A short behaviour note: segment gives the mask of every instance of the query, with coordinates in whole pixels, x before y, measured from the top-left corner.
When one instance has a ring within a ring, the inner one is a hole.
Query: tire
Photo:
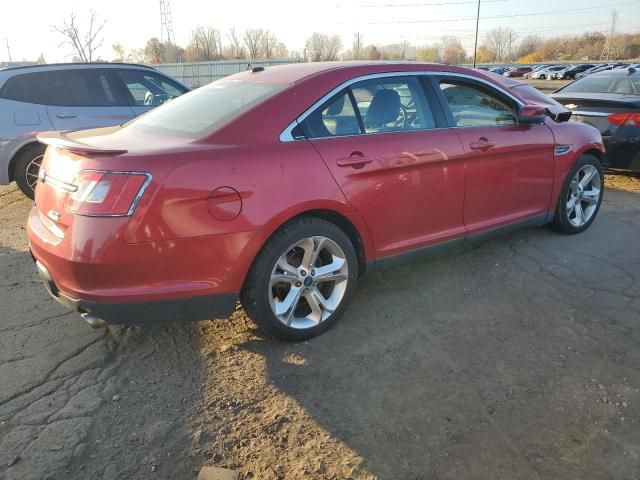
[[[37,143],[26,147],[17,155],[13,174],[16,183],[25,196],[34,200],[35,190],[35,186],[37,183],[37,177],[39,169],[46,147],[41,144]]]
[[[355,248],[347,235],[333,223],[314,217],[305,217],[294,219],[279,229],[265,244],[252,265],[241,293],[241,302],[250,318],[263,329],[266,335],[286,341],[302,341],[323,333],[337,321],[346,308],[355,290],[358,276],[358,263]],[[331,265],[337,269],[320,272],[322,268]],[[308,267],[314,256],[318,257],[312,267]],[[321,276],[333,279],[319,280]]]
[[[540,81],[541,80],[545,80],[546,78],[547,77],[543,74],[539,76]]]
[[[599,211],[602,202],[604,191],[604,178],[602,166],[599,160],[594,155],[585,154],[579,158],[566,176],[555,211],[554,219],[552,223],[555,229],[564,234],[575,234],[583,232],[593,223]],[[593,173],[592,179],[583,186],[584,178]],[[582,215],[582,220],[579,220],[579,215]],[[597,197],[595,193],[597,189]]]

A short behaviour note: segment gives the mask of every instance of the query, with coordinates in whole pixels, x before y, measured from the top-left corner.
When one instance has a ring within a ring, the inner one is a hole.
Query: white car
[[[555,71],[551,72],[548,76],[548,80],[562,79],[565,73],[566,72],[571,69],[575,67],[574,65],[565,65],[562,69]]]
[[[14,67],[0,70],[0,184],[7,184],[14,180],[25,195],[32,199],[45,147],[35,139],[38,132],[55,130],[68,131],[110,126],[121,124],[169,100],[190,91],[187,86],[148,66],[112,63],[90,63],[74,64],[70,63]]]
[[[547,69],[542,69],[533,73],[530,78],[535,79],[539,79],[541,80],[548,79],[551,74],[558,71],[562,70],[566,67],[563,65],[557,65],[553,66],[545,68]]]

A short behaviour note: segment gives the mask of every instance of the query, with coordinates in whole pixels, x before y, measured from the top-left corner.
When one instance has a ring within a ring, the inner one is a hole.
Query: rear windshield
[[[574,82],[561,89],[561,93],[570,92],[593,93],[615,93],[636,95],[640,95],[640,75],[632,74],[624,76],[616,74],[597,74],[591,76],[585,77]]]
[[[126,127],[131,129],[191,138],[197,138],[211,132],[228,120],[236,116],[283,89],[285,85],[279,85],[233,80],[219,80],[172,100],[136,119],[128,123]]]

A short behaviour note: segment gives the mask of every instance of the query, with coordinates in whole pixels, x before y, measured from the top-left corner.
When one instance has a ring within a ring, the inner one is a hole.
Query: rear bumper
[[[613,135],[609,136],[603,136],[603,141],[606,151],[604,159],[605,165],[617,168],[629,169],[634,172],[640,172],[640,127],[628,126],[624,126],[617,129]]]
[[[101,302],[74,298],[59,290],[45,266],[34,258],[38,272],[49,294],[61,304],[82,314],[89,313],[100,318],[108,323],[123,324],[134,324],[184,320],[198,320],[227,317],[234,311],[238,297],[237,292],[164,300],[128,302]]]

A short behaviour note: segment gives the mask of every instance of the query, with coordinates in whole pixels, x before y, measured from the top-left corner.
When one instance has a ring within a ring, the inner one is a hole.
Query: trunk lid
[[[568,93],[557,92],[552,97],[557,101],[564,105],[568,110],[573,112],[570,120],[590,125],[598,129],[602,136],[611,136],[617,127],[609,123],[608,115],[618,112],[623,112],[636,111],[640,109],[640,100],[637,96],[633,96],[624,94],[588,93]]]

